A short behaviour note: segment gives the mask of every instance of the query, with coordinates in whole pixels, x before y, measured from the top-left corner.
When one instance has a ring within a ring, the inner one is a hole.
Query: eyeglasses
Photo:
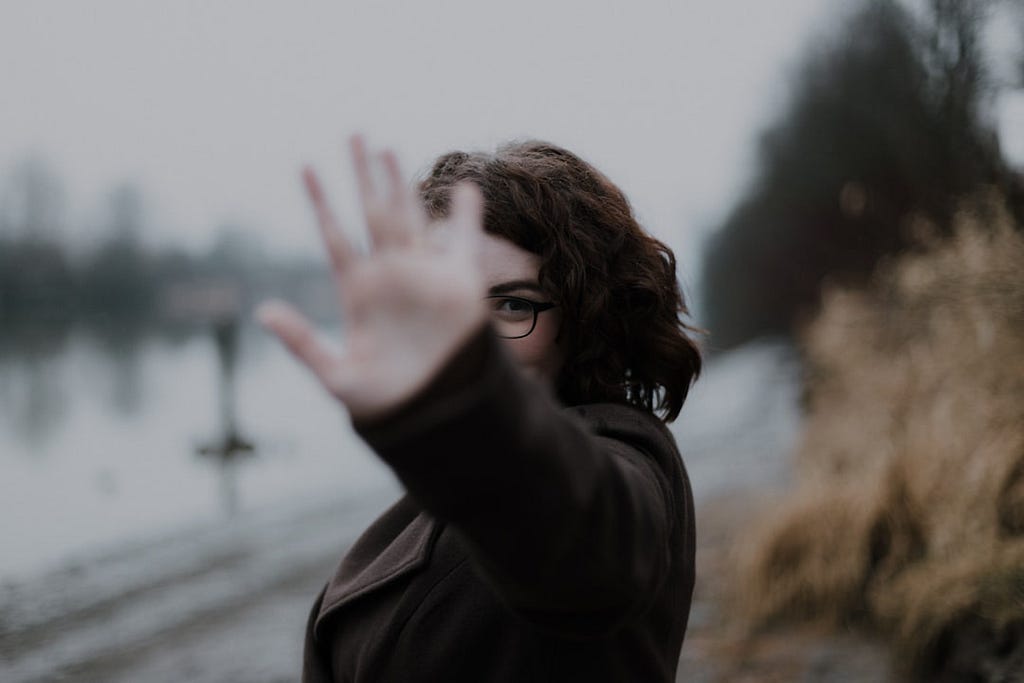
[[[556,304],[549,302],[537,302],[520,297],[501,295],[494,295],[486,297],[494,327],[499,337],[510,339],[516,339],[525,337],[532,333],[536,325],[538,314],[553,308]]]

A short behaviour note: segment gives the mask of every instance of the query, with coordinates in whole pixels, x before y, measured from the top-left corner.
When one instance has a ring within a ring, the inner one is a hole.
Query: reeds
[[[795,462],[796,490],[743,533],[737,545],[733,612],[752,628],[791,618],[873,629],[891,640],[898,670],[928,680],[959,680],[958,676],[977,675],[976,680],[999,680],[998,671],[1017,668],[1024,681],[1024,238],[1000,202],[990,197],[974,202],[957,217],[955,235],[947,240],[926,239],[922,249],[881,266],[870,287],[863,290],[835,289],[825,293],[821,313],[802,335],[806,361],[806,420]]]

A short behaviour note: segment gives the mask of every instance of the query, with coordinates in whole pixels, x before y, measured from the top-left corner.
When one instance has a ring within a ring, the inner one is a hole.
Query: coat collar
[[[404,496],[375,521],[352,546],[341,562],[334,576],[326,586],[313,629],[319,638],[322,626],[328,616],[358,598],[392,582],[425,565],[441,526],[426,513],[419,510],[408,496]]]

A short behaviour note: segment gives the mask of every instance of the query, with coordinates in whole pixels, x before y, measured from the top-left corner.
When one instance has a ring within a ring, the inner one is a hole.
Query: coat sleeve
[[[394,470],[414,500],[431,514],[449,523],[469,547],[473,561],[506,603],[528,618],[566,631],[609,631],[646,608],[658,593],[669,572],[680,530],[692,527],[682,500],[690,494],[672,436],[652,414],[632,407],[609,404],[568,408],[559,406],[544,387],[524,376],[490,329],[485,327],[455,356],[424,391],[391,414],[370,424],[356,424],[357,431]]]

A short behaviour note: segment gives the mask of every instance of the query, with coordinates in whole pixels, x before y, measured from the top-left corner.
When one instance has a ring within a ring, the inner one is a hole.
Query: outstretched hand
[[[328,391],[344,403],[353,419],[372,419],[397,406],[423,388],[466,339],[484,323],[483,285],[476,261],[476,246],[481,234],[483,199],[478,189],[468,182],[455,187],[447,221],[429,228],[422,204],[405,183],[394,153],[386,150],[378,156],[385,171],[384,187],[376,187],[364,141],[356,135],[351,142],[355,174],[372,245],[368,254],[357,253],[335,218],[315,173],[307,168],[303,175],[329,259],[345,326],[345,343],[340,351],[326,341],[297,309],[279,300],[265,302],[256,310],[259,321],[277,335],[291,352],[314,373]]]

